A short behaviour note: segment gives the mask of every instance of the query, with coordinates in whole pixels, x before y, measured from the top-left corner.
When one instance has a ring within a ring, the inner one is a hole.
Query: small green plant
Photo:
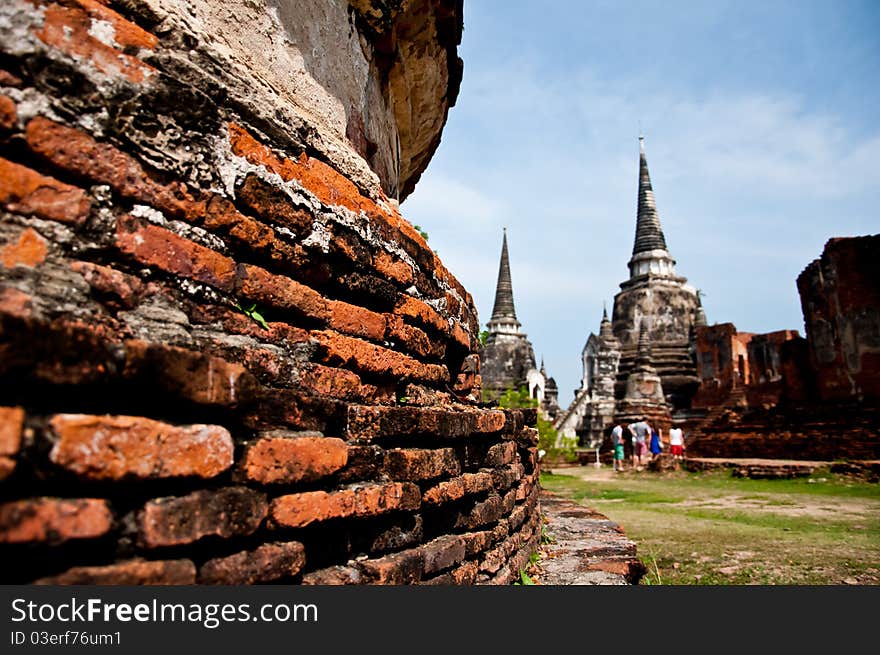
[[[489,330],[482,330],[479,334],[479,338],[481,345],[485,347],[489,334]]]
[[[250,308],[244,308],[240,303],[236,302],[236,308],[247,316],[252,320],[257,323],[264,329],[268,330],[269,326],[263,316],[256,309],[256,304],[251,304]]]
[[[421,235],[426,242],[429,240],[429,236],[427,232],[419,225],[413,225],[414,229]]]
[[[408,400],[409,400],[407,396],[400,396],[397,400],[398,404],[403,405],[407,404]]]
[[[541,545],[547,545],[555,543],[556,541],[555,537],[549,533],[546,525],[542,525],[541,540]]]

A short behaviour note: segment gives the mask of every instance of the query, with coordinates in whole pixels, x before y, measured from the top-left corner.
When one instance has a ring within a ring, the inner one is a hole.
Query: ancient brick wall
[[[824,401],[841,401],[862,400],[875,403],[880,401],[880,235],[828,240],[820,258],[810,263],[799,276],[797,281],[813,366],[816,372],[819,398]]]
[[[9,1],[0,8],[0,471],[0,557],[3,582],[120,583],[506,583],[512,581],[540,539],[535,411],[481,409],[479,363],[473,354],[479,325],[472,300],[383,191],[412,186],[437,143],[442,123],[408,143],[409,174],[376,173],[360,155],[362,133],[301,111],[318,96],[271,96],[254,70],[250,102],[238,74],[242,59],[219,34],[195,33],[174,2]],[[359,17],[370,3],[356,2],[339,29],[365,29],[362,46],[378,87],[395,79],[387,70],[426,34],[390,15],[367,31]],[[446,28],[426,32],[452,57],[456,3],[426,2],[416,9]],[[421,98],[453,99],[458,80],[424,86]],[[397,139],[418,130],[396,124]],[[402,97],[385,86],[382,101]]]

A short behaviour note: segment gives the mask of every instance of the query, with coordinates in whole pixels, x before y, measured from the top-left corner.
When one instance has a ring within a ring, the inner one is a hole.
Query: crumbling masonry
[[[397,209],[430,160],[460,83],[461,0],[343,1],[6,0],[0,7],[0,423],[0,555],[3,582],[110,583],[508,583],[522,569],[540,536],[534,412],[481,409],[476,312],[471,298]]]

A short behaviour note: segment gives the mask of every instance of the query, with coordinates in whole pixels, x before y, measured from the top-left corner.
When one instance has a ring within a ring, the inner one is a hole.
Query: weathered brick
[[[35,32],[35,36],[48,45],[55,47],[76,60],[87,59],[99,70],[105,74],[122,76],[135,83],[144,82],[147,77],[156,73],[155,69],[136,57],[106,44],[90,34],[92,22],[88,13],[79,7],[68,7],[52,4],[45,8],[42,28]],[[148,43],[155,45],[155,39],[129,22],[130,27],[117,33],[119,46],[148,47]],[[110,14],[116,14],[104,6],[101,20],[107,20]],[[128,22],[117,15],[114,27]],[[97,4],[78,0],[78,4]]]
[[[479,412],[464,409],[460,410],[410,407],[378,407],[351,405],[348,410],[347,433],[352,439],[369,440],[386,436],[398,436],[414,434],[424,434],[442,438],[470,437],[474,432]]]
[[[460,465],[453,450],[448,448],[434,450],[424,449],[395,449],[386,451],[383,471],[391,478],[395,480],[425,480],[449,474],[456,475],[460,472]]]
[[[305,550],[300,542],[265,543],[253,550],[240,552],[230,556],[210,559],[199,569],[198,583],[203,584],[243,585],[264,583],[293,576],[301,570],[306,561]]]
[[[109,144],[96,141],[92,136],[79,130],[61,125],[43,117],[36,117],[27,123],[26,140],[30,148],[56,166],[78,176],[85,177],[97,183],[109,185],[124,198],[153,206],[175,218],[197,219],[205,214],[204,203],[197,201],[182,183],[162,184],[153,179],[134,158]]]
[[[491,494],[486,500],[476,503],[471,510],[460,515],[455,522],[455,528],[474,529],[479,527],[496,521],[505,514],[504,507],[504,502],[501,497],[495,494]]]
[[[137,340],[127,340],[125,344],[126,361],[124,375],[128,377],[147,379],[151,384],[172,394],[199,404],[223,406],[232,406],[250,401],[257,392],[259,385],[252,375],[240,364],[232,363],[220,358],[187,349]]]
[[[150,224],[142,224],[136,220],[128,218],[120,218],[117,223],[116,245],[121,252],[132,257],[143,265],[155,267],[170,273],[208,284],[222,291],[232,292],[235,286],[236,276],[235,263],[230,259],[210,249],[182,237],[161,227]]]
[[[494,483],[493,476],[488,472],[483,471],[476,473],[466,473],[458,477],[439,483],[425,491],[422,498],[423,502],[433,505],[441,504],[462,498],[466,495],[470,495],[491,489]]]
[[[495,468],[490,471],[493,481],[493,487],[498,490],[507,489],[511,487],[523,477],[523,468],[521,463],[517,462],[502,468]]]
[[[0,287],[0,315],[24,320],[30,318],[32,314],[33,302],[33,297],[17,289],[10,287]]]
[[[289,197],[280,190],[273,187],[253,174],[249,174],[245,178],[243,184],[237,189],[236,197],[246,208],[262,218],[281,225],[292,230],[302,238],[312,227],[313,219],[309,212],[293,205]]]
[[[196,569],[192,561],[187,559],[153,561],[141,559],[135,559],[104,566],[92,566],[74,567],[59,575],[39,579],[33,584],[66,585],[191,585],[195,583]]]
[[[384,316],[358,306],[339,301],[329,301],[330,319],[329,323],[330,327],[339,332],[375,341],[381,341],[385,337],[387,325]]]
[[[493,531],[485,530],[483,531],[467,533],[462,536],[465,546],[465,557],[472,558],[488,548],[494,541],[494,535]]]
[[[17,121],[17,108],[15,103],[12,99],[5,95],[0,95],[0,129],[10,130],[16,127]]]
[[[239,292],[242,296],[256,303],[287,310],[293,310],[300,313],[304,316],[325,323],[331,317],[327,301],[316,291],[287,277],[272,274],[261,268],[249,265],[240,266]]]
[[[90,480],[119,480],[129,477],[142,479],[187,476],[206,478],[214,477],[231,467],[233,460],[233,443],[230,433],[221,426],[204,424],[176,426],[142,417],[128,416],[102,416],[71,414],[61,414],[53,417],[49,423],[56,439],[49,456],[52,462]]]
[[[283,431],[274,431],[262,435],[255,441],[247,446],[242,465],[243,473],[248,481],[264,484],[281,483],[292,483],[314,480],[333,473],[344,467],[348,460],[348,448],[341,439],[317,436],[303,436]]]
[[[31,228],[26,228],[19,236],[18,240],[14,243],[8,243],[0,249],[0,263],[3,267],[10,268],[17,266],[35,267],[45,261],[48,251],[46,240]]]
[[[311,364],[302,374],[299,380],[298,385],[320,395],[356,400],[364,398],[368,395],[370,390],[364,387],[359,376],[351,371],[315,364]]]
[[[529,427],[524,427],[516,434],[516,442],[522,447],[527,448],[536,446],[538,442],[538,433],[537,429]]]
[[[75,261],[70,264],[70,268],[80,274],[91,287],[100,294],[113,297],[124,307],[129,309],[135,307],[138,303],[139,299],[145,288],[144,284],[140,279],[109,267],[82,261]]]
[[[401,297],[394,309],[394,313],[414,321],[423,326],[431,329],[441,334],[449,334],[451,330],[447,321],[433,308],[422,301],[404,294]]]
[[[388,585],[400,585],[417,583],[421,578],[424,566],[424,555],[421,548],[415,548],[391,554],[378,559],[361,561],[356,564],[363,574],[364,580],[367,584]]]
[[[90,212],[91,203],[84,191],[0,157],[0,204],[5,205],[9,211],[25,214],[32,214],[44,218],[70,224],[78,224],[84,221]]]
[[[272,501],[270,512],[271,518],[275,525],[282,527],[303,527],[313,523],[335,518],[372,516],[395,510],[416,510],[420,504],[420,493],[418,487],[411,483],[392,483],[381,485],[368,485],[353,489],[346,489],[332,492],[316,491],[281,496]]]
[[[413,273],[411,265],[399,258],[382,250],[381,250],[373,257],[373,267],[382,275],[399,283],[404,286],[409,286],[413,281]]]
[[[25,413],[21,407],[0,407],[0,455],[16,455],[19,451],[21,447]]]
[[[0,481],[4,480],[11,475],[14,471],[16,467],[16,461],[10,457],[4,456],[0,456]]]
[[[100,537],[108,533],[112,529],[113,516],[106,502],[100,499],[64,499],[44,497],[7,502],[0,505],[0,543],[24,543],[45,542],[51,544],[56,544],[73,539],[84,539]]]
[[[464,538],[459,535],[444,535],[425,544],[421,547],[423,554],[423,575],[430,575],[451,567],[464,559],[466,551]]]
[[[437,359],[443,359],[446,351],[443,341],[429,339],[425,332],[418,328],[407,324],[398,316],[385,313],[386,327],[385,339],[393,344],[398,344],[406,350],[421,357],[431,357]]]
[[[453,585],[458,586],[474,584],[477,578],[478,572],[478,563],[469,561],[463,563],[451,571],[420,582],[423,585]]]
[[[509,441],[496,444],[489,448],[484,459],[483,464],[488,467],[500,467],[510,464],[515,461],[517,454],[516,443]]]
[[[268,506],[265,494],[243,487],[229,487],[216,490],[197,491],[185,496],[161,498],[149,501],[137,515],[138,537],[139,543],[147,548],[188,544],[209,536],[228,537],[252,534],[266,517]]]
[[[340,566],[339,565],[317,570],[303,575],[302,580],[302,585],[349,585],[362,584],[361,572],[359,569],[349,566]]]
[[[230,200],[217,196],[211,196],[207,203],[204,215],[201,220],[201,225],[205,228],[221,234],[229,238],[239,247],[268,258],[275,264],[286,268],[301,266],[307,259],[304,251],[301,246],[289,244],[279,238],[274,229],[239,212]]]
[[[332,331],[316,331],[311,334],[322,347],[323,357],[322,361],[332,366],[347,366],[368,373],[406,379],[414,379],[432,383],[444,382],[448,380],[448,370],[442,366],[422,363],[401,353],[351,337],[345,336]]]
[[[346,467],[337,474],[338,478],[342,483],[346,483],[374,478],[378,474],[380,466],[384,460],[384,451],[376,445],[348,445],[348,461]]]

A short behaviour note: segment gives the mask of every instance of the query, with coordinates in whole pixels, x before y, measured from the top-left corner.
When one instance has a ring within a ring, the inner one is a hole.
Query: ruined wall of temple
[[[874,403],[880,402],[880,235],[832,239],[827,242],[820,258],[810,263],[797,278],[812,363],[816,373],[819,398],[824,401],[850,401],[861,400]]]
[[[448,108],[458,91],[461,3],[430,0],[407,2],[171,2],[167,0],[9,0],[0,6],[0,545],[4,582],[115,583],[508,583],[517,574],[540,538],[535,411],[480,409],[477,322],[473,301],[389,199],[411,189],[437,145]]]

